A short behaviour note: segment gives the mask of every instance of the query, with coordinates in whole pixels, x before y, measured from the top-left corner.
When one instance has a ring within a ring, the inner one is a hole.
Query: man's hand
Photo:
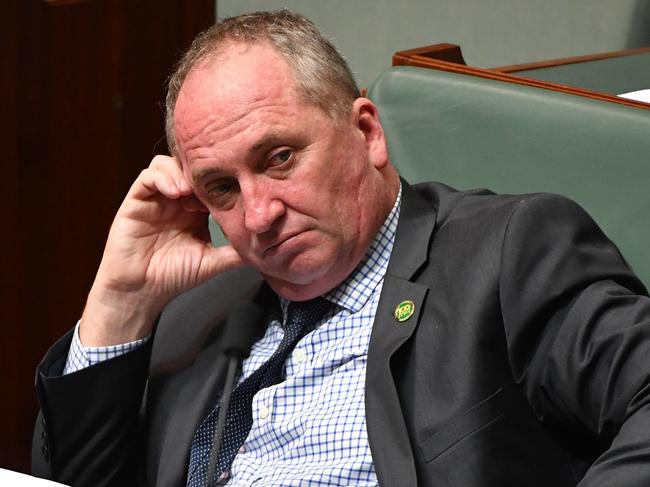
[[[200,284],[216,274],[243,264],[241,258],[231,246],[212,248],[209,238],[206,209],[193,194],[176,159],[157,155],[135,181],[118,211],[111,228],[100,266],[93,285],[81,320],[80,337],[84,346],[103,346],[127,342],[148,335],[158,314],[173,297]]]

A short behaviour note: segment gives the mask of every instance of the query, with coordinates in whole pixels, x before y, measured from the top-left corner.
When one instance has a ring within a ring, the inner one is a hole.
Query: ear
[[[362,97],[356,99],[353,105],[352,115],[354,124],[363,138],[369,159],[375,168],[381,169],[387,165],[388,161],[388,152],[383,128],[380,122],[379,114],[377,108],[371,100]]]

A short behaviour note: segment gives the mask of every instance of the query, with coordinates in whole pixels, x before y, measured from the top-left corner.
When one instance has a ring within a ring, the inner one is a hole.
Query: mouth
[[[285,234],[271,242],[270,244],[266,245],[262,253],[262,256],[265,257],[273,256],[283,252],[286,247],[290,246],[293,242],[297,241],[304,232],[302,230],[297,232],[289,233]]]

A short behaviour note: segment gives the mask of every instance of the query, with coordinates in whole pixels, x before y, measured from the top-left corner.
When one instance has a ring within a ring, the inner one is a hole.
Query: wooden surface
[[[448,43],[440,43],[397,52],[393,58],[393,65],[396,65],[395,59],[401,60],[427,58],[434,60],[445,61],[463,65],[466,65],[460,46]]]
[[[621,98],[612,95],[565,85],[521,77],[496,70],[479,68],[445,59],[462,58],[459,46],[451,44],[439,44],[397,52],[393,56],[393,66],[413,66],[434,69],[497,80],[500,81],[567,93],[608,102],[631,106],[641,109],[650,109],[650,104],[638,101]]]
[[[521,71],[525,71],[566,65],[621,57],[646,53],[650,52],[650,47],[641,47],[619,51],[615,51],[575,57],[563,58],[520,64],[489,68],[494,71],[498,71],[506,73],[515,73]]]
[[[31,433],[37,408],[33,385],[35,368],[48,347],[77,321],[101,256],[103,244],[114,213],[134,178],[149,162],[154,154],[166,152],[163,118],[164,84],[174,62],[198,31],[213,23],[215,0],[53,0],[11,0],[4,4],[0,43],[3,66],[2,74],[3,114],[0,131],[3,135],[2,190],[2,294],[2,346],[0,356],[2,379],[0,467],[28,472],[31,447]]]

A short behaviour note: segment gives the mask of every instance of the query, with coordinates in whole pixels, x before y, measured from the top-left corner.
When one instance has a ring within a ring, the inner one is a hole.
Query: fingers
[[[192,194],[192,189],[186,180],[181,168],[177,161],[173,157],[158,155],[152,161],[147,169],[143,170],[130,189],[128,196],[138,199],[145,199],[156,193],[160,193],[167,198],[172,199],[176,199]]]
[[[208,213],[208,209],[192,194],[189,195],[183,196],[179,198],[184,210],[190,212],[199,212]]]

